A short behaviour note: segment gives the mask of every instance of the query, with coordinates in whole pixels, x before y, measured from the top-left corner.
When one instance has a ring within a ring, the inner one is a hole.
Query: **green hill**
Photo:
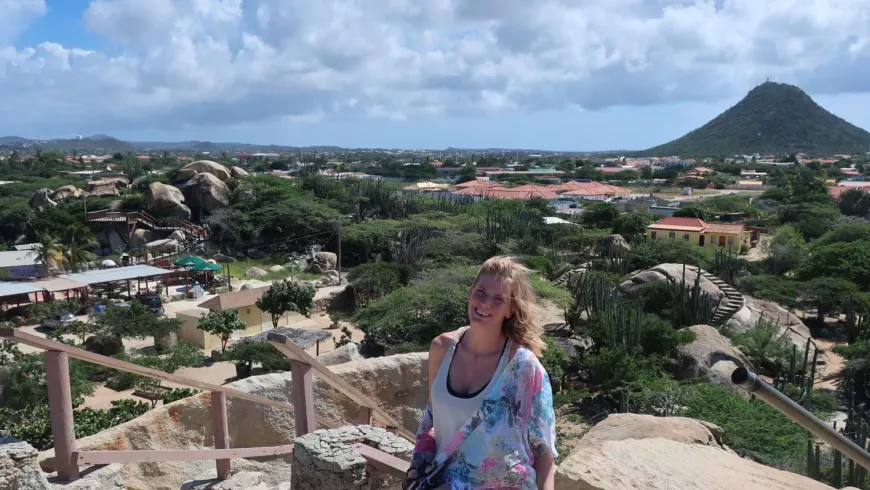
[[[643,153],[656,156],[680,155],[685,156],[706,156],[763,153],[805,153],[815,155],[868,151],[870,144],[870,133],[853,125],[829,112],[814,102],[811,97],[797,87],[786,84],[767,82],[754,88],[739,102],[703,126],[674,141],[652,148]]]

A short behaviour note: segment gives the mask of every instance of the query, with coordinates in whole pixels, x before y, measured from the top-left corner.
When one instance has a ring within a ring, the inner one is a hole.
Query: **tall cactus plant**
[[[700,285],[701,275],[699,270],[692,287],[688,286],[686,280],[686,265],[683,263],[682,279],[678,282],[672,278],[668,278],[675,320],[678,326],[689,326],[701,324],[712,325],[721,304],[721,299],[714,296],[702,290]]]

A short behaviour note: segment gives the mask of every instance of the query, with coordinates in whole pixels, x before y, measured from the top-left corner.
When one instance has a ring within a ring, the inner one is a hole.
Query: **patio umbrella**
[[[202,258],[194,256],[188,256],[177,259],[173,264],[183,267],[188,268],[196,266],[205,263],[205,262]]]

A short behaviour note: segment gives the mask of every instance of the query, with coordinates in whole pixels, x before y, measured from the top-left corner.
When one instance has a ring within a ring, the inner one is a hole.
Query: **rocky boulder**
[[[363,357],[359,351],[359,345],[354,343],[350,343],[339,347],[331,351],[318,356],[317,359],[321,364],[328,366],[332,366],[362,359]]]
[[[120,250],[124,245],[123,237],[114,229],[104,229],[96,234],[96,238],[101,247],[108,248],[113,252]]]
[[[199,160],[186,165],[179,170],[178,177],[179,180],[188,180],[199,174],[207,173],[217,177],[220,181],[225,182],[231,178],[231,171],[224,166],[216,162],[208,160]]]
[[[145,229],[136,229],[130,238],[129,247],[132,250],[143,250],[148,243],[158,240],[159,236],[154,231]]]
[[[630,279],[620,284],[619,287],[620,292],[626,295],[632,295],[641,287],[649,283],[671,279],[681,283],[683,276],[684,264],[660,264],[650,269],[633,274]],[[715,284],[702,275],[700,282],[700,286],[703,291],[714,297],[723,298],[724,302],[725,293]],[[698,274],[696,266],[685,266],[685,280],[687,287],[693,286]]]
[[[116,178],[112,179],[93,180],[86,183],[86,190],[90,197],[98,197],[119,196],[119,188],[126,187],[127,184],[125,179]]]
[[[599,245],[603,253],[618,254],[631,251],[631,246],[621,234],[613,234],[601,238]]]
[[[36,191],[29,201],[30,208],[35,209],[40,209],[46,207],[53,207],[57,206],[57,202],[50,198],[53,193],[52,189],[43,188]]]
[[[152,410],[138,418],[94,435],[77,440],[77,450],[82,451],[109,450],[181,450],[213,448],[213,436],[209,393],[201,393]],[[400,422],[409,431],[416,431],[427,398],[426,387],[428,382],[427,353],[416,353],[361,360],[331,367],[335,374],[377,402],[382,409]],[[293,412],[227,396],[230,447],[276,446],[293,443],[296,438]],[[124,465],[124,478],[130,490],[176,490],[193,477],[214,470],[214,461],[167,462]],[[314,410],[337,424],[356,424],[360,416],[358,405],[323,382],[314,375]],[[230,383],[228,387],[291,404],[292,376],[288,371],[253,377]],[[273,486],[289,481],[292,455],[249,459],[233,459],[233,472],[252,471],[262,472],[265,484]],[[42,468],[52,472],[54,466],[53,450],[41,453]]]
[[[231,175],[233,178],[237,178],[250,175],[247,171],[237,166],[232,166],[231,169]]]
[[[52,488],[38,465],[38,458],[39,454],[29,443],[6,436],[0,436],[0,488],[5,489],[34,490],[47,490]]]
[[[743,333],[753,329],[758,325],[759,320],[763,318],[768,321],[776,322],[780,325],[779,336],[786,339],[797,348],[798,353],[802,354],[806,348],[807,340],[811,338],[810,330],[798,317],[773,302],[758,299],[744,294],[744,306],[739,310],[725,323],[724,328],[734,333]],[[826,363],[826,356],[820,351],[818,359],[818,363]],[[812,359],[812,348],[809,355]]]
[[[713,365],[723,360],[732,361],[737,365],[744,367],[749,366],[749,362],[740,350],[731,344],[730,340],[722,335],[716,328],[708,325],[697,325],[684,329],[695,333],[695,340],[687,344],[683,344],[677,348],[677,360],[679,364],[675,373],[681,379],[697,378],[705,376]]]
[[[335,270],[337,263],[337,257],[335,253],[329,252],[316,252],[309,264],[309,271],[316,273],[323,273],[331,270]]]
[[[72,185],[65,185],[55,190],[51,197],[55,201],[64,201],[72,199],[82,199],[88,197],[88,193],[87,192]]]
[[[268,272],[260,268],[256,267],[251,267],[245,271],[245,276],[254,278],[266,276]]]
[[[210,213],[229,206],[229,189],[226,184],[217,177],[210,173],[199,173],[192,177],[185,185],[192,202],[202,209]]]
[[[150,242],[145,245],[146,250],[150,252],[165,253],[170,253],[178,251],[179,244],[176,240],[170,239],[161,239]]]
[[[575,451],[560,464],[556,472],[555,488],[562,490],[621,490],[630,488],[664,490],[729,490],[737,488],[744,490],[831,490],[828,486],[800,475],[771,468],[740,457],[721,445],[722,430],[713,424],[680,417],[658,417],[630,414],[614,414],[594,427],[580,440]]]
[[[270,267],[269,268],[269,272],[276,273],[280,273],[285,271],[284,267],[280,265],[274,265]]]
[[[150,199],[153,211],[156,216],[163,217],[172,217],[188,221],[191,217],[191,210],[183,203],[185,199],[182,191],[175,187],[163,184],[159,182],[153,182],[149,186]]]

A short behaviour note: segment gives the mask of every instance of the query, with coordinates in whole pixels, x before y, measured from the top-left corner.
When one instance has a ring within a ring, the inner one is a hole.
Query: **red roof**
[[[702,220],[698,218],[678,217],[666,217],[652,224],[664,227],[670,226],[692,228],[703,228],[708,225]]]
[[[870,187],[864,186],[833,186],[829,188],[829,193],[833,198],[838,199],[841,195],[849,190],[853,189],[857,189],[861,190],[865,192],[870,192]]]
[[[502,187],[502,184],[492,181],[484,180],[477,178],[474,180],[455,185],[457,188],[480,187]]]

